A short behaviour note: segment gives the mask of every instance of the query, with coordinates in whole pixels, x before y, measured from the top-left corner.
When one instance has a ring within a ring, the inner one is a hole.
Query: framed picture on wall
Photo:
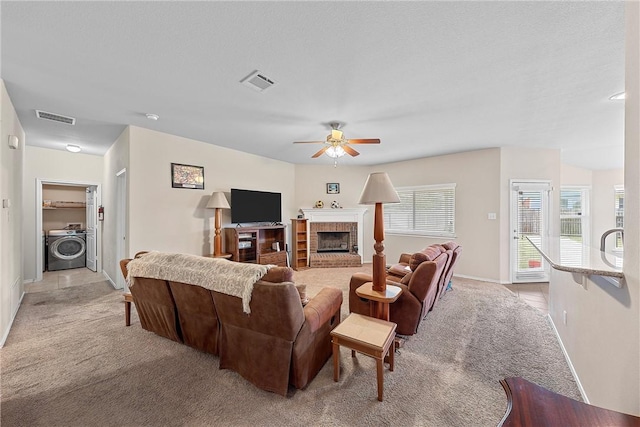
[[[171,163],[171,170],[172,188],[204,189],[204,167],[180,164],[175,163]]]
[[[327,186],[326,190],[327,194],[339,194],[340,192],[340,184],[338,183],[327,183],[326,186]]]

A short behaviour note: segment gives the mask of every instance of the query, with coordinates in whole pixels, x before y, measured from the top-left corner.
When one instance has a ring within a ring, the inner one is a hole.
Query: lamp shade
[[[213,192],[205,208],[215,208],[230,209],[230,206],[223,192]]]
[[[399,197],[391,182],[387,173],[383,172],[378,172],[369,174],[360,198],[359,204],[391,203],[399,203],[400,201]]]

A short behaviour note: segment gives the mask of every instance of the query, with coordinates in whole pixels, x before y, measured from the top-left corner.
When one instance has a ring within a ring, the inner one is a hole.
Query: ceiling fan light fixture
[[[344,156],[346,153],[342,146],[330,146],[325,152],[326,155],[332,158],[338,158]]]

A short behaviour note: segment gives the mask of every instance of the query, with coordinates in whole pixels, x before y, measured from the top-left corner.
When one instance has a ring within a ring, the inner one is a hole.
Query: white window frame
[[[415,230],[415,217],[413,220],[414,223],[412,228],[403,229],[393,228],[389,227],[389,216],[393,214],[394,204],[385,204],[384,209],[384,213],[385,233],[391,235],[405,235],[414,236],[416,235],[432,237],[438,237],[455,238],[455,203],[456,205],[455,195],[456,183],[449,183],[445,184],[426,185],[403,187],[396,187],[396,191],[400,193],[413,191],[436,192],[439,190],[453,191],[453,199],[450,212],[445,212],[444,217],[450,224],[451,231],[445,230],[435,231]]]
[[[586,246],[590,246],[591,237],[590,233],[591,227],[591,188],[587,186],[562,186],[560,196],[562,199],[562,191],[581,191],[581,215],[577,216],[581,218],[582,245]],[[573,217],[572,215],[566,215],[560,214],[561,227],[562,225],[562,218]],[[562,207],[560,207],[560,211],[562,211]],[[562,236],[562,229],[560,233]]]
[[[617,222],[618,212],[619,210],[617,204],[617,195],[621,194],[623,199],[622,218],[622,229],[624,226],[624,206],[625,190],[623,185],[614,185],[614,223],[616,228],[620,227]],[[623,251],[623,244],[619,237],[619,233],[616,233],[615,245],[613,251]]]

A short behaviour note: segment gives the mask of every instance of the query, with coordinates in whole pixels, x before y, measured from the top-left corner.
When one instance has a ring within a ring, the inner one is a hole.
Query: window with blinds
[[[616,186],[614,189],[615,219],[616,228],[624,228],[624,188],[620,186]],[[619,233],[617,233],[615,245],[615,249],[619,250],[623,250],[623,242],[621,237]]]
[[[563,187],[560,193],[560,234],[562,242],[562,251],[560,255],[561,261],[568,265],[580,266],[589,260],[582,260],[588,254],[584,251],[583,246],[589,244],[589,190],[586,188],[579,188]]]
[[[455,237],[455,190],[456,184],[434,185],[396,188],[401,203],[384,204],[384,220],[385,232],[392,234],[414,234],[443,237]]]

